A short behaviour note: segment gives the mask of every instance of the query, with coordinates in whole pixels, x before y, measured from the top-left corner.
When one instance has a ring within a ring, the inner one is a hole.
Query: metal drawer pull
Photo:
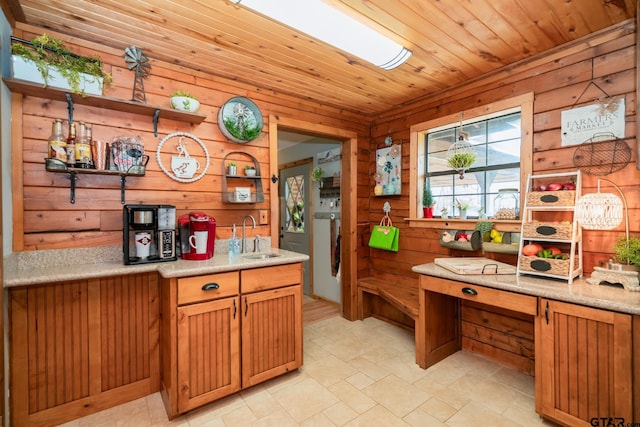
[[[465,288],[462,288],[462,293],[469,295],[477,295],[478,293],[475,289],[467,287],[463,287]]]
[[[208,283],[204,285],[203,285],[201,289],[204,291],[216,290],[220,287],[218,283]]]

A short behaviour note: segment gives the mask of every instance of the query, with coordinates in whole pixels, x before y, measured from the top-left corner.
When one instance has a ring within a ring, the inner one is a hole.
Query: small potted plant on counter
[[[199,108],[200,104],[197,98],[187,91],[179,91],[174,92],[170,97],[170,103],[172,108],[178,110],[190,112],[196,112]]]
[[[253,177],[256,175],[256,170],[254,166],[252,165],[246,165],[244,169],[244,172],[246,176]]]
[[[237,167],[236,163],[232,162],[231,162],[227,164],[228,170],[227,174],[230,176],[235,176],[237,173]]]
[[[623,270],[640,271],[640,238],[631,235],[629,238],[623,237],[618,240],[614,248],[615,254],[615,261],[621,264]]]

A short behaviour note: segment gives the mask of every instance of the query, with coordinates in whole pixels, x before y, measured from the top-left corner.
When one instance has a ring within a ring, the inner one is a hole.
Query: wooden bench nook
[[[384,280],[372,277],[367,277],[358,280],[357,288],[359,319],[363,319],[371,314],[364,294],[373,294],[383,299],[415,321],[418,316],[419,308],[418,285],[413,286],[399,285]],[[403,326],[408,326],[404,323]]]

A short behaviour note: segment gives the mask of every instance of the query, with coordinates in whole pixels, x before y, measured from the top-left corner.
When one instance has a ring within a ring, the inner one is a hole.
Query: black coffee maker
[[[143,205],[125,205],[123,209],[123,252],[125,265],[173,261],[177,260],[176,251],[176,207],[169,205]]]

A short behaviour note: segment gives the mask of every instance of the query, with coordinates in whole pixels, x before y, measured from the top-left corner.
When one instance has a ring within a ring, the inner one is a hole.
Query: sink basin
[[[282,255],[275,253],[255,253],[253,254],[244,255],[243,257],[247,259],[257,260],[274,258]]]

